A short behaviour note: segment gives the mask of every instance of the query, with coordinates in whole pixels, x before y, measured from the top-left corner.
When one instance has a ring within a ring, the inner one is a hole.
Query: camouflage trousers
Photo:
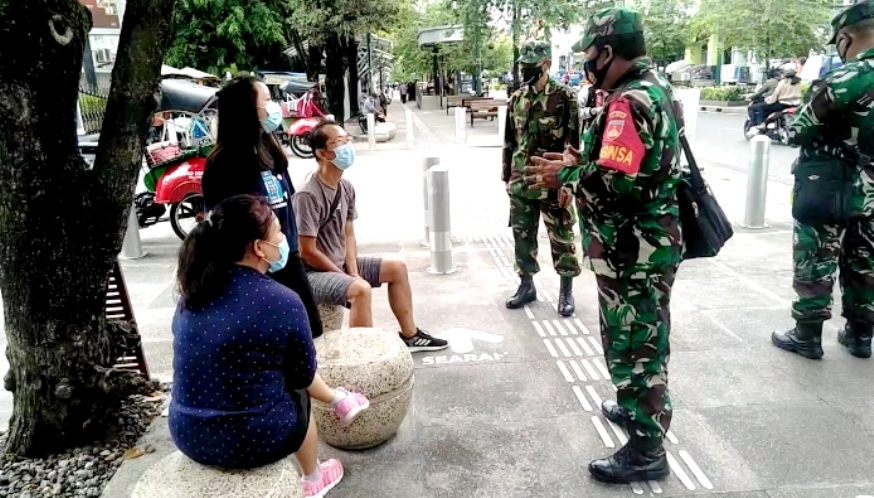
[[[533,275],[541,271],[537,260],[538,250],[538,242],[537,238],[541,212],[548,232],[554,268],[559,275],[574,277],[580,275],[580,266],[577,258],[573,232],[574,218],[572,207],[562,208],[558,202],[558,190],[551,190],[546,199],[531,199],[510,194],[510,222],[513,230],[515,251],[515,262],[519,275]]]
[[[797,296],[792,307],[792,317],[800,322],[821,322],[831,318],[835,274],[839,272],[839,280],[842,291],[842,315],[849,320],[874,323],[874,218],[858,218],[850,221],[846,226],[808,226],[795,222],[793,251],[794,261],[794,286]]]
[[[668,391],[668,364],[670,353],[670,299],[677,266],[671,266],[642,279],[616,278],[596,275],[599,295],[600,326],[606,362],[614,385],[617,389],[617,403],[628,411],[633,423],[632,428],[641,436],[662,438],[669,428],[672,417],[672,407]]]

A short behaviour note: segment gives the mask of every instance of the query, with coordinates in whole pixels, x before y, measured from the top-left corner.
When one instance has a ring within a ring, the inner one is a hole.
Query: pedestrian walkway
[[[673,474],[666,481],[605,486],[590,479],[585,467],[591,459],[613,452],[625,442],[625,433],[598,413],[601,401],[615,396],[602,356],[594,276],[587,270],[575,281],[576,316],[562,319],[555,312],[559,278],[551,268],[546,237],[541,237],[541,272],[536,278],[539,300],[521,310],[507,311],[502,302],[515,291],[512,233],[507,226],[509,204],[500,179],[501,148],[454,145],[453,121],[442,112],[415,111],[416,149],[366,152],[367,144],[358,144],[359,158],[346,175],[356,187],[359,217],[356,223],[360,253],[403,258],[409,267],[418,326],[452,340],[450,351],[415,355],[416,385],[412,407],[397,437],[377,448],[361,452],[343,452],[325,447],[323,457],[342,457],[348,473],[334,493],[343,497],[612,497],[701,495],[740,498],[855,498],[874,494],[869,441],[874,435],[874,399],[870,395],[873,363],[852,358],[837,345],[834,335],[841,320],[830,321],[824,339],[825,359],[815,363],[780,351],[770,345],[770,330],[791,326],[791,222],[788,184],[770,183],[767,215],[770,228],[754,232],[740,228],[718,258],[685,262],[680,270],[673,298],[671,377],[674,420],[666,445]],[[170,322],[174,305],[172,280],[179,243],[166,223],[141,231],[146,258],[123,263],[151,368],[161,379],[172,379]],[[423,246],[422,158],[434,154],[450,172],[455,274],[442,276],[428,275],[429,253]],[[706,177],[733,223],[743,220],[745,176],[736,170],[707,165]],[[384,290],[374,291],[375,325],[396,331]],[[315,168],[314,160],[291,159],[290,170],[296,185]],[[0,417],[9,402],[0,397]]]

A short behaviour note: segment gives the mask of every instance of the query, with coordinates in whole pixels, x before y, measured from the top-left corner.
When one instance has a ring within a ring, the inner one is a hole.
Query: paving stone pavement
[[[512,234],[507,225],[508,201],[499,178],[500,148],[453,145],[452,116],[415,110],[416,149],[384,148],[369,153],[366,144],[358,144],[359,159],[347,175],[356,187],[360,218],[356,223],[361,253],[402,258],[409,267],[418,325],[451,339],[452,348],[444,352],[414,355],[417,385],[412,406],[398,436],[376,449],[348,453],[324,446],[324,457],[340,457],[348,472],[333,494],[345,497],[436,497],[704,496],[742,498],[859,498],[874,494],[869,441],[874,434],[874,402],[871,395],[874,363],[849,357],[834,340],[840,319],[830,321],[824,339],[825,358],[817,363],[783,353],[770,345],[770,330],[791,326],[791,221],[786,183],[769,183],[768,229],[755,231],[740,229],[718,258],[683,263],[674,289],[671,376],[675,416],[666,445],[673,473],[666,481],[603,486],[588,477],[585,464],[623,445],[626,434],[599,414],[599,403],[614,396],[601,353],[594,276],[587,270],[575,281],[576,316],[562,319],[554,312],[559,278],[551,268],[545,232],[541,231],[541,272],[536,278],[539,300],[521,310],[508,311],[502,303],[515,289]],[[172,379],[170,321],[174,304],[172,277],[179,242],[165,224],[141,231],[147,257],[123,263],[151,367],[162,379]],[[423,245],[422,159],[435,154],[450,171],[455,274],[440,276],[427,274],[430,253]],[[746,181],[743,172],[710,165],[704,173],[731,220],[741,222]],[[374,296],[375,325],[396,330],[383,289]],[[314,161],[291,160],[293,179],[298,184],[314,167]],[[117,480],[135,480],[138,471],[126,463]],[[8,392],[0,394],[0,418],[11,409]],[[487,139],[488,127],[477,122],[477,132]],[[404,116],[401,107],[394,104],[389,116]],[[107,488],[107,498],[122,496]]]

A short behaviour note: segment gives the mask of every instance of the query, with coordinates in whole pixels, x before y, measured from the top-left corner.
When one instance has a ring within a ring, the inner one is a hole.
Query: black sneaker
[[[448,341],[436,338],[433,337],[424,331],[417,328],[416,334],[410,338],[400,337],[408,347],[410,352],[433,351],[441,350],[448,347]]]

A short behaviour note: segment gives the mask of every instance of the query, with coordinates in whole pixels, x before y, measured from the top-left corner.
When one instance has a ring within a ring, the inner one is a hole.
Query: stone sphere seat
[[[341,306],[322,304],[317,305],[319,315],[322,322],[323,329],[323,333],[339,330],[343,328],[344,316],[345,316],[344,312],[345,308]]]
[[[203,465],[190,459],[177,450],[160,460],[147,470],[137,482],[132,494],[132,498],[240,498],[303,498],[299,472],[292,456],[268,465],[248,470],[219,468]]]
[[[414,364],[408,349],[397,333],[375,328],[353,328],[328,332],[316,341],[319,367],[319,372],[326,383],[333,387],[343,387],[367,396],[370,401],[370,407],[362,413],[355,422],[348,426],[342,426],[330,405],[312,399],[314,417],[321,437],[327,444],[342,449],[364,449],[376,446],[386,441],[396,434],[406,415],[412,400],[414,381]]]

